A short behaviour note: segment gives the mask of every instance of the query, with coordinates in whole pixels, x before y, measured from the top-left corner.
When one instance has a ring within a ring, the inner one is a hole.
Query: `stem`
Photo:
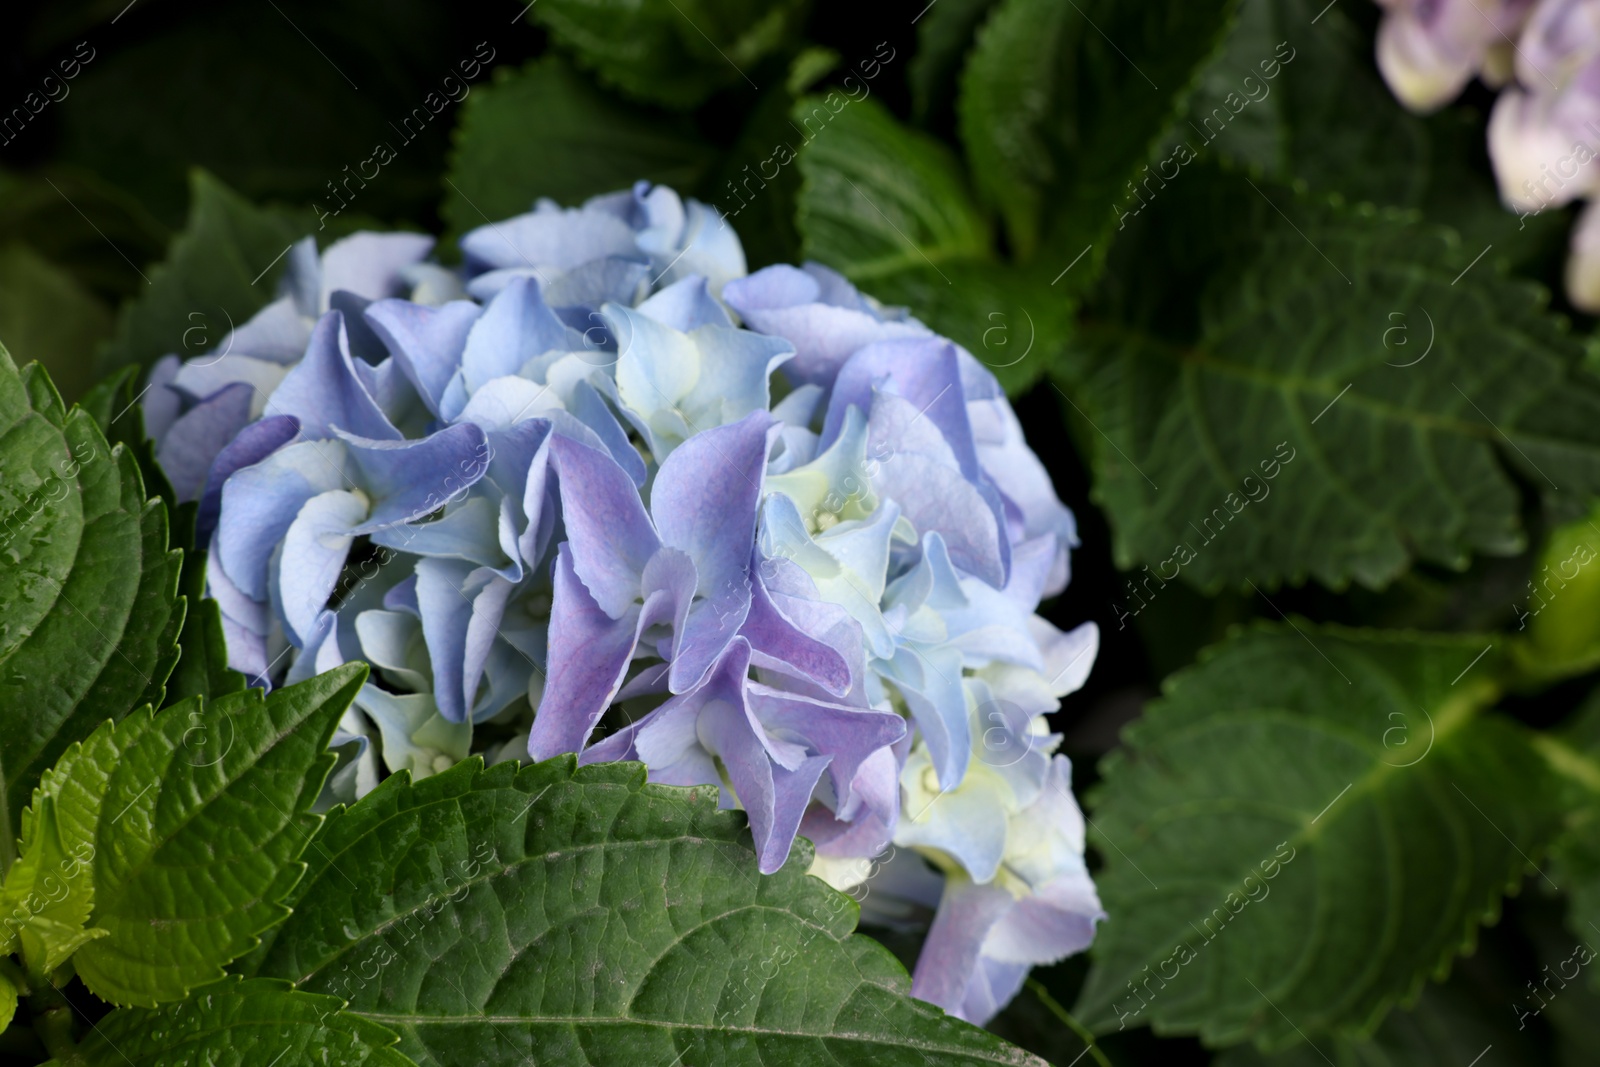
[[[1600,763],[1558,736],[1545,733],[1534,734],[1533,746],[1545,759],[1551,768],[1564,777],[1582,786],[1592,793],[1600,794]]]
[[[33,1012],[35,1032],[53,1058],[67,1062],[75,1056],[77,1048],[73,1035],[74,1030],[73,1009],[70,1004],[58,990],[47,984],[36,984],[28,999]]]
[[[1070,1029],[1084,1042],[1096,1063],[1103,1067],[1111,1067],[1110,1062],[1096,1044],[1092,1033],[1068,1013],[1039,981],[1029,977],[1025,983],[1026,988],[1036,996],[1049,1012]]]

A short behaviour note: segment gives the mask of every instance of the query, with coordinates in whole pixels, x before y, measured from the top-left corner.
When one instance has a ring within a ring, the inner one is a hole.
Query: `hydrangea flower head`
[[[431,775],[466,757],[642,761],[657,783],[717,786],[722,805],[747,813],[761,872],[778,870],[800,834],[815,844],[814,872],[843,889],[898,872],[938,909],[915,981],[917,994],[980,1022],[1013,996],[1029,966],[1085,948],[1102,913],[1083,859],[1083,822],[1045,717],[1085,680],[1098,642],[1091,623],[1063,634],[1035,612],[1067,585],[1076,530],[996,381],[972,355],[817,264],[747,273],[739,240],[711,208],[646,183],[566,209],[542,200],[530,213],[467,233],[459,270],[429,263],[426,238],[358,234],[325,250],[296,245],[281,296],[211,354],[157,366],[145,410],[169,472],[201,506],[210,591],[222,608],[231,664],[267,686],[361,659],[374,671],[341,725],[338,795],[361,795],[388,772]]]

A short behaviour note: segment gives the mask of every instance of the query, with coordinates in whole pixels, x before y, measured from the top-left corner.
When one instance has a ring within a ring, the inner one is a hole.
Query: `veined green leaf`
[[[1004,0],[981,30],[962,77],[958,106],[962,137],[978,188],[1005,218],[1011,243],[1021,260],[1032,260],[1047,239],[1054,258],[1088,246],[1088,263],[1069,285],[1083,285],[1103,262],[1117,210],[1177,115],[1202,65],[1216,49],[1237,8],[1236,0],[1163,0],[1134,4],[1103,0],[1064,4],[1054,0]]]
[[[254,946],[257,935],[288,913],[282,901],[304,870],[299,858],[319,820],[308,812],[334,759],[325,750],[336,723],[366,676],[363,665],[348,665],[268,695],[252,688],[209,701],[190,699],[160,713],[142,710],[117,723],[108,722],[46,774],[29,812],[25,855],[59,833],[57,851],[90,870],[83,892],[92,892],[93,910],[74,913],[78,927],[86,920],[99,939],[73,946],[75,971],[95,995],[117,1004],[150,1006],[183,998],[191,988],[222,977],[224,966]]]
[[[1199,1034],[1207,1043],[1284,1047],[1322,1033],[1368,1036],[1394,1004],[1413,999],[1428,976],[1442,977],[1456,954],[1472,950],[1478,926],[1496,921],[1502,895],[1513,889],[1559,831],[1565,803],[1561,784],[1518,723],[1480,710],[1495,699],[1505,664],[1488,637],[1385,633],[1295,624],[1246,630],[1173,677],[1103,766],[1104,780],[1093,800],[1094,836],[1107,861],[1097,883],[1110,918],[1097,931],[1093,968],[1074,1013],[1101,1032],[1148,1024],[1159,1032]]]
[[[711,791],[649,786],[639,764],[576,765],[565,757],[526,767],[470,761],[414,784],[398,773],[350,809],[331,813],[307,855],[310,870],[290,901],[295,911],[242,966],[252,974],[290,979],[299,989],[346,998],[347,1012],[401,1032],[400,1050],[423,1067],[541,1063],[747,1065],[1039,1064],[1035,1058],[908,996],[909,978],[886,949],[852,933],[857,904],[806,874],[811,848],[802,841],[777,875],[758,875],[743,818],[716,810]]]
[[[1056,380],[1073,405],[1064,409],[1094,462],[1096,498],[1110,513],[1120,567],[1147,565],[1156,585],[1180,577],[1206,590],[1253,581],[1266,587],[1312,578],[1337,590],[1352,581],[1380,589],[1418,559],[1464,569],[1471,553],[1513,555],[1525,546],[1516,477],[1543,498],[1554,520],[1575,518],[1600,488],[1600,382],[1582,368],[1583,348],[1544,307],[1543,291],[1512,279],[1453,234],[1399,213],[1348,209],[1196,163],[1154,196],[1119,248],[1099,306],[1087,311]]]
[[[155,1009],[121,1008],[101,1020],[74,1056],[50,1063],[55,1067],[282,1067],[292,1064],[338,1064],[342,1067],[413,1067],[412,1062],[394,1048],[394,1032],[340,1011],[339,999],[296,991],[286,983],[261,979],[241,982],[231,979],[198,990],[187,1000]]]
[[[531,9],[531,17],[548,26],[553,36],[603,81],[641,100],[684,110],[698,105],[720,88],[757,88],[749,78],[757,63],[794,40],[807,8],[806,0],[598,0],[547,0]]]
[[[141,703],[159,704],[176,654],[175,641],[184,613],[177,596],[179,553],[168,550],[166,510],[159,501],[147,500],[134,457],[126,449],[110,447],[91,416],[79,408],[67,413],[45,374],[35,365],[20,372],[0,348],[0,764],[4,785],[0,838],[6,859],[20,827],[20,813],[41,774],[69,747],[107,719],[119,719]]]

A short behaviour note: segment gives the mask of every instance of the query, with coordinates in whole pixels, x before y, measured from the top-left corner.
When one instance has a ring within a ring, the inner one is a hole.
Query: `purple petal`
[[[206,559],[207,593],[217,601],[222,619],[229,667],[246,675],[252,685],[269,686],[266,675],[269,665],[267,654],[267,635],[270,627],[269,612],[266,604],[249,597],[230,580],[222,568],[214,545]]]
[[[813,383],[828,387],[844,362],[859,349],[878,340],[928,336],[929,330],[915,322],[885,321],[860,308],[832,306],[824,301],[817,277],[793,267],[782,265],[763,269],[747,277],[730,281],[722,288],[722,298],[739,313],[749,327],[763,333],[786,338],[795,345],[797,356],[783,367],[786,377],[797,383]]]
[[[220,516],[215,541],[217,559],[231,581],[250,599],[265,603],[268,592],[268,566],[272,552],[307,500],[321,493],[349,487],[344,471],[344,448],[341,444],[312,441],[289,446],[273,453],[260,462],[237,471],[223,484]]]
[[[213,462],[201,497],[196,520],[196,543],[209,544],[220,512],[223,485],[234,472],[261,461],[293,439],[299,432],[298,421],[289,416],[269,416],[243,428],[221,451]]]
[[[173,487],[179,503],[198,499],[205,490],[207,478],[216,457],[250,420],[250,409],[253,391],[247,383],[236,383],[223,388],[174,420],[157,450],[157,459]]]
[[[392,299],[375,302],[365,310],[365,320],[377,334],[432,413],[441,416],[441,399],[449,382],[460,366],[468,336],[483,310],[470,301],[453,301],[438,307],[426,307],[406,300]]]
[[[643,626],[643,613],[628,612],[616,620],[606,613],[589,593],[574,568],[570,544],[559,546],[554,573],[547,672],[543,693],[529,738],[529,753],[534,760],[547,759],[564,752],[581,752],[589,735],[621,685]]]
[[[907,733],[906,722],[898,714],[836,704],[782,691],[752,682],[747,689],[747,699],[754,713],[769,731],[782,736],[802,739],[811,751],[832,757],[830,772],[841,809],[851,808],[853,782],[859,769],[869,757],[900,740]]]
[[[300,419],[303,435],[309,439],[331,438],[335,427],[370,439],[397,440],[402,436],[391,424],[356,372],[350,353],[342,313],[330,312],[318,321],[302,362],[292,368],[268,400],[268,414],[290,415]]]
[[[705,325],[734,326],[724,306],[711,296],[705,278],[698,275],[691,275],[666,286],[641,303],[636,310],[683,333]]]
[[[595,601],[613,618],[622,617],[638,597],[643,569],[661,544],[630,477],[609,455],[556,433],[548,441],[559,478],[562,512],[573,569]]]
[[[1014,906],[1015,900],[1009,891],[992,885],[977,885],[963,875],[949,875],[938,911],[924,943],[913,974],[912,995],[941,1007],[950,1014],[960,1016],[972,977],[978,967],[983,944],[990,931]]]
[[[299,311],[292,297],[282,297],[260,310],[246,322],[230,332],[218,346],[222,354],[235,353],[282,364],[293,364],[303,356],[310,332],[310,322]]]
[[[146,435],[152,440],[160,442],[180,412],[182,404],[182,394],[172,387],[182,364],[176,355],[167,355],[158,360],[151,368],[146,391],[143,398],[142,411]]]
[[[464,383],[469,393],[495,378],[517,374],[528,361],[551,350],[579,349],[583,346],[581,336],[565,327],[545,303],[536,280],[530,278],[515,278],[489,302],[467,339],[461,362]]]
[[[513,584],[486,568],[478,568],[462,561],[424,558],[416,563],[416,594],[434,677],[434,695],[440,714],[450,722],[467,722]]]
[[[981,474],[964,395],[956,346],[941,338],[920,338],[876,342],[857,351],[841,368],[835,382],[818,448],[823,451],[838,438],[848,406],[871,412],[875,392],[888,392],[900,397],[915,407],[919,420],[937,427],[954,456],[964,477],[976,483]]]
[[[485,474],[491,455],[485,434],[478,426],[468,423],[445,428],[420,441],[363,440],[355,435],[339,432],[362,486],[374,497],[370,517],[353,532],[361,534],[421,518],[463,494]]]
[[[734,594],[749,598],[748,573],[767,454],[777,429],[767,412],[754,412],[735,423],[708,429],[689,438],[663,462],[651,492],[651,512],[662,542],[689,553],[699,576],[699,592],[707,597]]]

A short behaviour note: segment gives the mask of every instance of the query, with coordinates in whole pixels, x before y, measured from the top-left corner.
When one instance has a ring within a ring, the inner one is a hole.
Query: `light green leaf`
[[[1117,207],[1178,114],[1201,66],[1217,48],[1237,6],[1235,0],[1163,0],[1132,5],[1111,0],[1066,4],[1053,0],[1004,0],[982,29],[963,75],[958,107],[962,137],[979,190],[1005,217],[1011,243],[1022,260],[1030,260],[1047,236],[1056,256],[1090,245],[1088,265],[1078,278],[1088,280],[1103,261]]]
[[[756,90],[750,78],[760,61],[795,41],[809,4],[802,0],[551,0],[532,7],[531,17],[548,27],[555,39],[604,82],[646,102],[682,109],[695,107],[721,88]]]
[[[613,763],[576,768],[571,756],[521,768],[470,761],[414,784],[396,774],[350,809],[331,813],[307,855],[310,870],[291,901],[294,913],[245,964],[246,970],[349,1000],[347,1012],[401,1031],[400,1050],[424,1067],[483,1067],[536,1063],[747,1065],[1037,1065],[1042,1062],[909,996],[906,972],[877,942],[853,935],[857,904],[806,874],[811,848],[802,841],[775,876],[758,875],[744,818],[716,810],[713,792],[646,785],[641,765]]]
[[[395,1035],[385,1028],[341,1012],[339,999],[294,991],[285,983],[266,980],[239,981],[231,979],[199,990],[188,1000],[156,1009],[122,1008],[103,1018],[73,1056],[52,1062],[53,1067],[285,1067],[303,1064],[337,1064],[341,1067],[412,1067],[410,1060],[393,1048]]]
[[[317,230],[312,213],[256,207],[201,170],[190,174],[191,201],[187,226],[171,243],[165,263],[145,269],[150,284],[119,315],[116,334],[100,355],[100,365],[105,374],[131,364],[147,366],[168,353],[189,357],[215,346],[230,331],[272,300],[291,242]]]
[[[1204,589],[1314,579],[1337,590],[1352,580],[1379,589],[1420,559],[1462,570],[1472,554],[1513,555],[1525,546],[1518,481],[1541,497],[1555,520],[1573,519],[1600,488],[1600,383],[1581,368],[1583,351],[1561,320],[1544,312],[1544,292],[1511,279],[1452,234],[1395,213],[1344,209],[1197,163],[1155,198],[1118,248],[1100,305],[1088,310],[1056,381],[1073,403],[1064,409],[1095,469],[1095,498],[1110,513],[1119,567],[1149,566],[1138,602],[1178,576]]]
[[[569,206],[597,194],[625,189],[641,178],[688,191],[705,175],[713,153],[684,118],[634,109],[603,93],[559,59],[550,56],[519,68],[497,67],[493,84],[477,90],[465,100],[455,138],[442,213],[454,235],[531,210],[535,200],[545,196]]]
[[[19,1002],[19,990],[11,977],[5,973],[0,973],[0,1031],[6,1029],[14,1018]]]
[[[1093,805],[1094,837],[1107,865],[1096,881],[1110,918],[1096,932],[1094,965],[1074,1013],[1098,1031],[1150,1024],[1161,1033],[1191,1033],[1216,1046],[1252,1039],[1262,1048],[1280,1048],[1333,1031],[1356,1038],[1370,1034],[1394,1004],[1413,999],[1428,976],[1443,977],[1456,954],[1472,950],[1478,926],[1495,922],[1501,903],[1560,829],[1565,798],[1559,781],[1518,723],[1480,710],[1495,699],[1504,661],[1489,638],[1361,631],[1296,624],[1246,630],[1167,681],[1162,697],[1123,735],[1127,748],[1108,757]]]
[[[140,703],[159,704],[176,654],[175,639],[184,614],[177,597],[179,554],[168,549],[166,511],[158,501],[147,501],[134,457],[123,448],[111,449],[91,416],[79,408],[67,413],[45,374],[35,366],[19,371],[0,348],[0,713],[0,767],[4,785],[0,840],[6,862],[20,827],[19,814],[43,772],[70,746],[107,719],[118,719]]]
[[[205,703],[193,698],[156,715],[143,709],[119,723],[107,723],[43,779],[33,810],[47,818],[56,813],[65,854],[92,858],[93,913],[88,922],[106,936],[83,946],[72,959],[78,974],[94,994],[113,1003],[149,1006],[182,998],[191,988],[222,977],[224,966],[252,947],[258,934],[288,913],[281,901],[304,869],[298,859],[319,819],[308,812],[333,761],[325,749],[336,723],[365,678],[365,667],[350,664],[267,696],[252,688]]]
[[[69,833],[64,836],[57,819],[55,797],[42,795],[26,817],[20,858],[7,874],[0,896],[0,922],[5,926],[0,938],[0,954],[21,953],[35,979],[44,982],[82,945],[109,932],[86,926],[93,908],[92,839]]]

